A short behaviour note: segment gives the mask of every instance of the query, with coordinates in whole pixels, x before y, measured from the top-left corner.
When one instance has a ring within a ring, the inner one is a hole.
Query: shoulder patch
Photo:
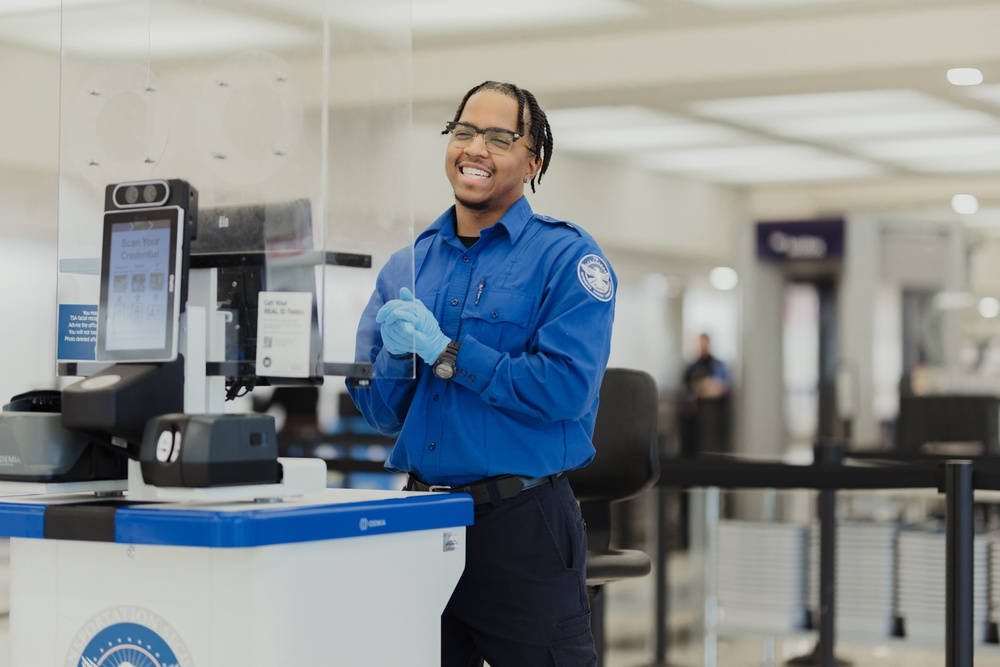
[[[614,293],[614,286],[610,268],[603,258],[595,254],[587,254],[580,260],[577,270],[577,274],[581,284],[590,294],[599,300],[605,302],[610,301]]]

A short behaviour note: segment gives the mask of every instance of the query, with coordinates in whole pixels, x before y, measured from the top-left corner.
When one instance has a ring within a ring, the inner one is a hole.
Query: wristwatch
[[[451,379],[456,374],[456,364],[457,356],[460,346],[459,342],[452,340],[449,343],[432,367],[432,371],[436,377],[445,380]]]

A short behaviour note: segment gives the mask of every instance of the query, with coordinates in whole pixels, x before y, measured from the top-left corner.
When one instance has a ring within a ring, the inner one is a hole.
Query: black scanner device
[[[148,420],[160,415],[184,411],[184,362],[180,355],[175,361],[162,363],[125,363],[113,365],[63,389],[61,422],[64,428],[87,434],[133,460],[139,459],[139,448]]]
[[[277,435],[273,416],[255,413],[208,415],[176,413],[163,415],[149,421],[144,432],[140,452],[140,463],[143,480],[148,484],[159,487],[187,487],[198,488],[239,485],[277,484],[282,480],[282,469],[278,459]]]
[[[125,479],[128,474],[125,458],[98,445],[93,438],[67,430],[59,423],[63,396],[59,390],[35,390],[13,396],[0,412],[0,481],[28,483],[65,483],[90,482]]]

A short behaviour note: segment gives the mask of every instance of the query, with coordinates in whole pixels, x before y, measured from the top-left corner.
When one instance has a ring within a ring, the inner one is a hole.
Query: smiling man
[[[550,163],[554,141],[547,119],[532,93],[511,84],[488,81],[468,91],[446,129],[445,171],[454,190],[455,204],[418,236],[412,250],[399,250],[383,267],[358,329],[356,359],[373,363],[371,386],[348,389],[368,422],[383,433],[399,435],[385,467],[409,474],[408,490],[469,493],[475,502],[475,520],[466,533],[466,568],[442,617],[442,666],[473,667],[488,662],[491,667],[583,667],[596,664],[585,578],[586,536],[580,510],[563,472],[587,465],[593,458],[592,436],[601,380],[608,361],[617,279],[594,238],[574,224],[534,214],[524,194],[525,185],[540,182]]]

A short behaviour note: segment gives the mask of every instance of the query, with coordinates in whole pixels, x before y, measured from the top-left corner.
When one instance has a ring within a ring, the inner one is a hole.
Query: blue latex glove
[[[405,301],[401,299],[394,299],[387,302],[381,307],[376,316],[376,322],[381,325],[381,335],[385,347],[394,357],[413,353],[415,348],[414,343],[414,336],[415,330],[411,324],[417,318],[412,311],[413,301]]]
[[[383,324],[381,328],[381,334],[384,346],[392,355],[397,357],[412,354],[414,350],[414,331],[411,324],[400,322],[396,324],[389,325]]]
[[[415,299],[411,291],[404,286],[400,291],[400,298],[392,300],[383,305],[376,315],[376,322],[380,324],[383,341],[390,353],[396,355],[414,352],[429,364],[433,364],[445,349],[450,341],[442,332],[438,323],[433,315],[420,300]]]

